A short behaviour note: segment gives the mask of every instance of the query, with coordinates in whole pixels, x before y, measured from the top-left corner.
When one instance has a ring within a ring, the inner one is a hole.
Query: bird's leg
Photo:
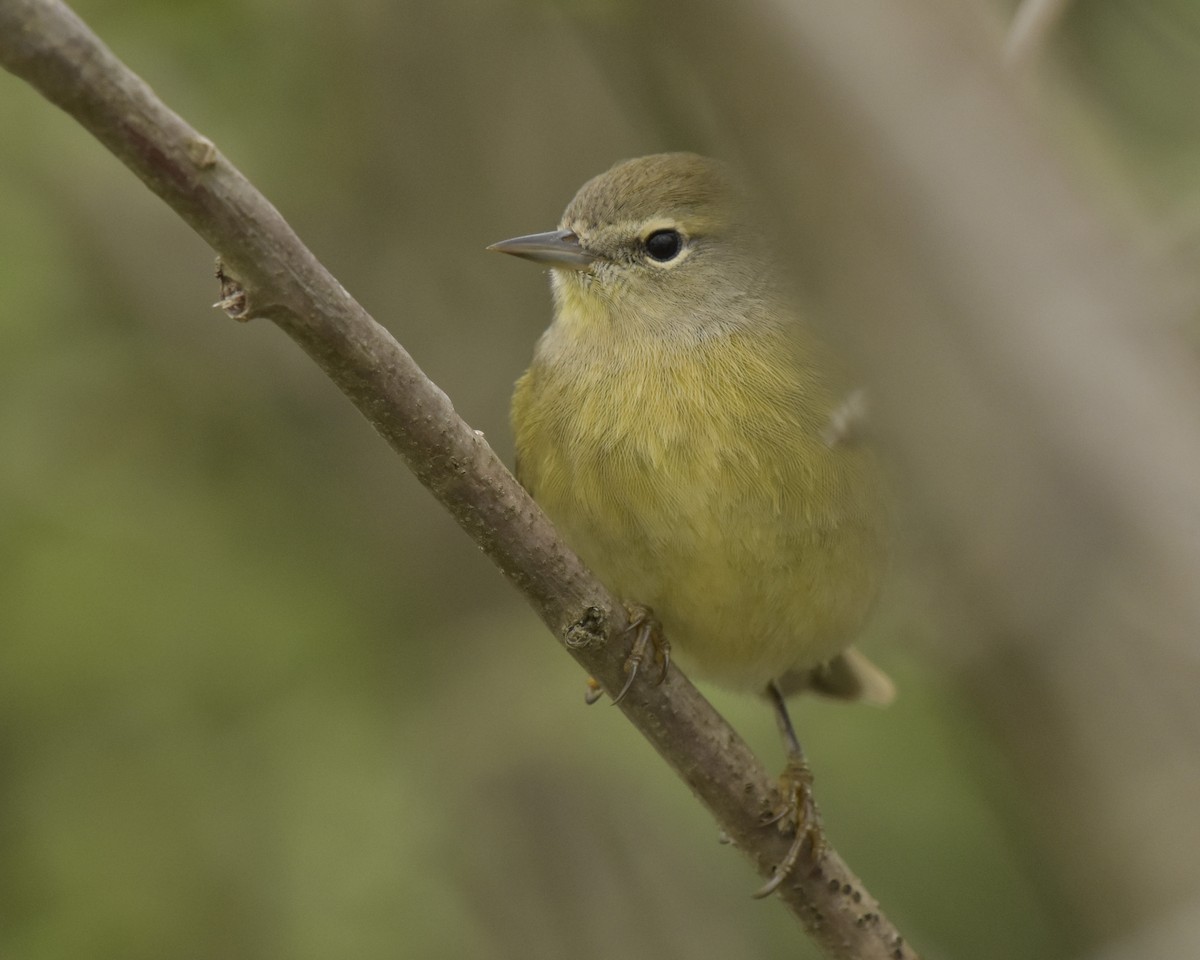
[[[624,685],[612,702],[615,706],[627,693],[631,687],[648,652],[651,651],[654,662],[661,667],[657,683],[662,684],[667,676],[670,663],[670,646],[662,630],[661,624],[654,618],[651,609],[637,605],[627,605],[629,616],[629,623],[625,632],[634,634],[634,640],[624,665],[627,678]]]
[[[777,723],[787,751],[787,764],[780,780],[781,805],[764,823],[778,824],[781,830],[794,833],[794,839],[784,859],[776,866],[773,876],[753,894],[756,899],[771,895],[792,874],[805,853],[812,860],[818,859],[823,851],[825,842],[819,814],[813,794],[813,777],[802,747],[797,737],[789,716],[783,694],[774,681],[767,686],[767,695],[774,707]]]

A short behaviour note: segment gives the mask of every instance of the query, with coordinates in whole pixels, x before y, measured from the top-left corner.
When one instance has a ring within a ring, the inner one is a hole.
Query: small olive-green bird
[[[555,524],[564,539],[617,595],[649,608],[689,671],[725,686],[763,692],[775,703],[800,780],[806,768],[786,718],[783,695],[805,688],[842,698],[886,702],[894,691],[887,677],[850,646],[872,610],[885,569],[887,525],[879,468],[867,447],[841,434],[852,392],[830,353],[803,323],[768,248],[769,238],[722,163],[692,154],[670,153],[624,161],[585,184],[567,207],[557,231],[504,240],[490,248],[549,265],[556,312],[515,392],[512,410],[519,478]]]

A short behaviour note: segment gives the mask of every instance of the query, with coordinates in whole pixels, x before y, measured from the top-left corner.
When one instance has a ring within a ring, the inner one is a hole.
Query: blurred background
[[[616,710],[583,707],[583,677],[514,592],[313,365],[269,323],[234,324],[214,309],[213,252],[77,125],[9,75],[0,76],[0,792],[0,956],[32,958],[310,958],[815,957],[784,910],[749,899],[757,878]],[[632,29],[631,5],[619,2],[300,0],[79,0],[73,7],[174,109],[215,142],[276,205],[324,262],[509,461],[508,396],[550,314],[544,275],[482,249],[499,238],[552,228],[577,186],[618,159],[670,148],[721,152],[731,139],[699,88]],[[795,706],[831,839],[926,957],[1028,958],[1149,956],[1147,928],[1180,957],[1198,952],[1194,823],[1141,802],[1189,796],[1199,780],[1194,656],[1156,664],[1142,696],[1181,708],[1131,731],[1142,761],[1122,831],[1088,817],[1089,801],[1120,777],[1127,759],[1005,642],[955,656],[960,609],[946,611],[918,529],[897,562],[897,585],[863,645],[898,681],[902,696],[887,712],[804,702]],[[1194,271],[1200,236],[1200,5],[1188,0],[1098,0],[1066,6],[1019,79],[1050,144],[1096,209],[1136,228],[1155,259]],[[752,699],[706,690],[773,769],[783,763],[769,710]],[[1149,821],[1170,823],[1182,866],[1131,865]],[[979,29],[1000,51],[1015,5],[977,0]],[[1197,343],[1191,288],[1183,285],[1179,343]],[[1140,672],[1141,654],[1127,652],[1103,665],[1114,676]]]

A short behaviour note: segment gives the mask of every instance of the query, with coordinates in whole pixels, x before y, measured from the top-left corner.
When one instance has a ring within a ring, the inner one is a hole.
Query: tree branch
[[[621,684],[626,616],[620,604],[559,540],[549,522],[481,437],[457,416],[447,396],[430,382],[390,334],[375,322],[314,257],[271,204],[207,140],[166,107],[142,80],[125,67],[66,6],[53,0],[0,0],[0,63],[77,119],[221,255],[226,271],[222,305],[238,319],[269,318],[297,342],[345,394],[528,600],[569,653],[610,692]],[[766,877],[787,852],[788,838],[762,824],[762,814],[773,804],[774,783],[743,741],[676,669],[663,685],[636,684],[619,707],[713,814],[726,834]],[[780,896],[830,957],[863,960],[916,957],[833,848],[827,846],[815,862],[802,868],[780,887]]]

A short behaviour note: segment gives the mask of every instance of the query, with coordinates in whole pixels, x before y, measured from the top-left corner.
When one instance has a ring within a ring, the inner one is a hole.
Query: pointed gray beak
[[[584,250],[575,234],[567,229],[517,237],[490,245],[486,249],[509,254],[553,267],[575,270],[585,270],[597,259],[595,255]]]

